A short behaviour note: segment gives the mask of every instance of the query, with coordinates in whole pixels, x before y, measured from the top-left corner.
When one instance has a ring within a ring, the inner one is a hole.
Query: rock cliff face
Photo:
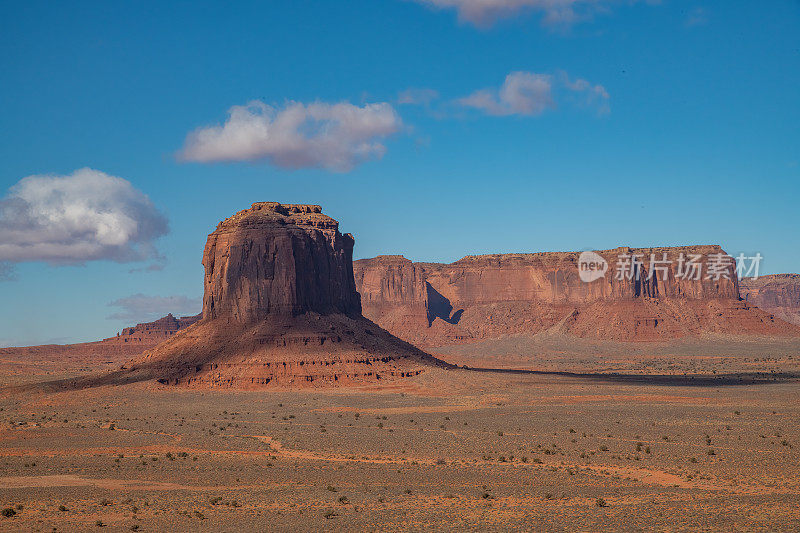
[[[194,386],[254,388],[280,386],[295,387],[388,381],[414,376],[436,366],[449,366],[393,336],[362,316],[360,299],[355,287],[352,262],[353,237],[339,233],[337,221],[321,213],[320,206],[263,202],[224,220],[208,238],[203,258],[205,281],[202,320],[132,362],[130,372],[155,377],[164,383]]]
[[[353,282],[352,255],[354,240],[351,234],[342,235],[338,230],[338,222],[322,213],[318,205],[284,205],[273,202],[261,202],[223,221],[208,238],[203,258],[206,273],[203,312],[204,319],[222,318],[243,322],[259,320],[272,315],[292,316],[310,312],[325,314],[336,313],[357,316],[361,313],[359,298]]]
[[[740,290],[742,298],[748,302],[776,315],[783,320],[800,325],[800,274],[776,274],[763,276],[755,279],[744,278],[740,283]]]
[[[607,266],[606,274],[590,282],[581,280],[581,254],[576,252],[468,256],[452,264],[414,263],[400,256],[386,256],[356,261],[354,268],[356,283],[362,298],[364,314],[396,335],[416,344],[428,346],[469,342],[511,333],[536,333],[552,329],[581,336],[620,340],[654,340],[706,333],[779,333],[795,330],[740,299],[734,263],[718,245],[666,248],[621,248],[595,252]]]

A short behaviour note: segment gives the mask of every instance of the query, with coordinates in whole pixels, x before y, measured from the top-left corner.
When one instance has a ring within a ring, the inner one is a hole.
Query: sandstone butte
[[[337,221],[321,213],[320,206],[260,202],[221,222],[208,237],[202,261],[205,270],[202,318],[192,326],[179,330],[163,343],[134,359],[128,366],[126,380],[156,378],[162,383],[192,386],[254,388],[281,386],[308,386],[386,382],[414,376],[434,367],[446,368],[450,366],[390,334],[362,316],[360,298],[354,283],[352,254],[354,243],[353,235],[340,233]]]
[[[579,278],[578,252],[566,252],[469,256],[450,264],[416,263],[397,255],[358,260],[353,264],[356,285],[361,296],[364,315],[397,336],[422,347],[474,342],[510,334],[562,333],[580,337],[622,341],[655,341],[708,334],[800,335],[800,329],[755,306],[754,301],[799,306],[797,278],[790,284],[775,280],[755,283],[747,300],[741,297],[734,265],[730,264],[718,279],[705,279],[712,255],[725,253],[719,245],[652,248],[620,248],[597,252],[609,263],[609,270],[603,278],[587,283]],[[614,271],[619,254],[638,254],[642,260],[642,275],[617,280]],[[678,258],[683,254],[701,254],[703,267],[701,279],[685,279],[678,275]],[[649,275],[651,253],[659,261],[666,257],[671,263]]]
[[[773,314],[783,320],[800,326],[800,274],[773,274],[759,277],[755,279],[743,279],[740,283],[740,292],[743,299]]]

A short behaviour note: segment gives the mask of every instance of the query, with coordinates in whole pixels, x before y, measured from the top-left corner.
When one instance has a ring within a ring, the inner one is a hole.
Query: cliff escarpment
[[[717,245],[700,246],[641,248],[624,247],[590,253],[594,266],[586,267],[584,254],[569,252],[468,256],[451,264],[414,263],[400,256],[384,256],[356,261],[354,268],[356,284],[362,297],[364,315],[398,336],[416,344],[428,346],[470,342],[509,334],[554,331],[586,337],[629,341],[666,339],[706,333],[796,334],[797,330],[741,299],[734,261]],[[593,278],[588,268],[605,268]]]

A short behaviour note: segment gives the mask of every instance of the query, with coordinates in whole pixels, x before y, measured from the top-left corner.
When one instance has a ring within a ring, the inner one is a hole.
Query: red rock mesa
[[[608,270],[602,278],[586,283],[579,278],[578,252],[468,256],[451,264],[415,263],[401,256],[383,256],[355,261],[354,268],[356,284],[361,295],[364,315],[396,335],[415,344],[428,347],[476,341],[508,334],[552,331],[593,338],[628,341],[652,341],[706,333],[779,334],[798,334],[800,330],[741,300],[733,262],[722,267],[717,275],[707,278],[716,254],[726,254],[718,245],[663,248],[621,248],[597,252],[608,264]],[[615,271],[619,255],[635,255],[641,258],[638,277],[632,270],[619,281]],[[686,258],[691,254],[701,254],[701,274],[698,280],[679,271],[681,253]],[[655,258],[651,277],[651,258]]]
[[[774,314],[778,318],[795,324],[800,325],[800,274],[773,274],[759,277],[755,279],[746,278],[740,281],[740,288],[741,296],[748,302]]]
[[[350,234],[340,234],[337,221],[321,213],[320,205],[288,205],[263,201],[223,221],[208,238],[203,257],[205,279],[202,320],[134,360],[131,371],[150,373],[165,383],[199,386],[231,386],[247,388],[269,386],[308,386],[385,381],[414,376],[433,366],[448,366],[416,348],[396,338],[362,316],[359,296],[354,285],[352,254],[354,239]]]

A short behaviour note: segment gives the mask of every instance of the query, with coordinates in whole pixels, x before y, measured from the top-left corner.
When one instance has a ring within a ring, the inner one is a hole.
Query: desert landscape
[[[385,0],[53,2],[0,2],[0,381],[0,532],[447,532],[800,532],[800,127],[800,1],[714,2],[707,0]]]
[[[580,282],[576,254],[470,257],[451,265],[417,265],[397,256],[352,262],[353,239],[317,206],[261,202],[223,221],[209,236],[203,257],[206,273],[202,315],[178,320],[171,315],[94,343],[2,349],[0,494],[4,504],[2,528],[38,531],[145,530],[494,529],[517,530],[794,530],[800,527],[798,439],[800,363],[800,329],[741,298],[737,277],[686,285],[670,270],[645,280]],[[768,303],[792,308],[796,299],[770,297]],[[797,296],[791,286],[775,292]]]

